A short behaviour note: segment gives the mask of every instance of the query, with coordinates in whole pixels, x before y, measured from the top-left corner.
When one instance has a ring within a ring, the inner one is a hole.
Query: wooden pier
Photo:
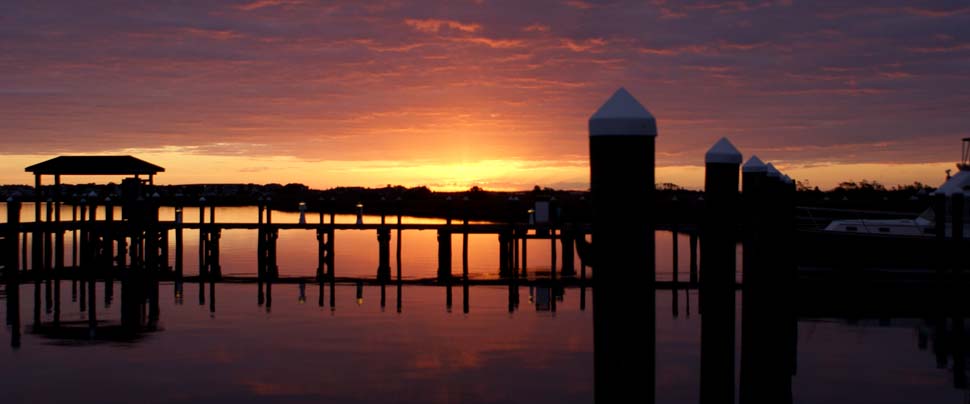
[[[257,279],[274,280],[280,278],[277,256],[277,241],[281,230],[314,231],[317,251],[316,280],[331,280],[337,277],[334,259],[338,233],[349,231],[374,232],[378,246],[378,265],[373,279],[379,281],[392,280],[392,268],[396,268],[396,278],[401,279],[401,240],[408,232],[423,231],[435,232],[438,236],[438,282],[452,278],[452,244],[454,236],[459,236],[462,243],[462,278],[468,278],[468,235],[494,235],[499,245],[499,274],[501,279],[528,277],[528,240],[548,240],[553,262],[550,277],[586,277],[587,254],[583,245],[591,225],[583,223],[471,223],[466,219],[459,220],[447,219],[445,223],[402,223],[402,215],[382,216],[381,223],[334,223],[335,212],[319,212],[318,223],[273,223],[271,210],[264,206],[258,206],[259,217],[253,222],[216,222],[214,217],[217,207],[202,204],[198,221],[184,222],[182,206],[175,207],[175,217],[170,220],[157,220],[159,207],[149,199],[141,208],[148,220],[137,219],[115,220],[114,207],[109,200],[95,204],[69,205],[73,213],[69,221],[50,214],[37,222],[19,222],[21,203],[11,199],[7,204],[7,223],[0,225],[0,243],[3,247],[4,258],[2,266],[4,273],[34,276],[56,272],[62,277],[71,278],[91,272],[100,278],[124,269],[153,271],[162,277],[185,278],[184,271],[186,230],[198,236],[199,277],[216,280],[222,277],[220,240],[225,230],[253,230],[258,232],[256,249]],[[60,203],[47,201],[41,209],[51,210]],[[392,250],[391,231],[397,234],[396,251]],[[63,245],[67,233],[72,234],[70,246]],[[678,232],[691,232],[693,228],[680,226]],[[25,256],[29,240],[32,256]],[[397,264],[392,267],[391,256],[397,257]],[[578,248],[579,263],[573,258]]]

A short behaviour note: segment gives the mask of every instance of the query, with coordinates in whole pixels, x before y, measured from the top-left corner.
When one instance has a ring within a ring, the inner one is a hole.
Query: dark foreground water
[[[111,304],[105,304],[103,283],[98,285],[96,311],[99,323],[93,339],[88,331],[87,315],[73,299],[70,281],[61,282],[60,329],[52,327],[56,305],[47,313],[45,287],[31,284],[19,287],[20,346],[0,348],[0,392],[4,403],[69,402],[177,402],[506,403],[589,403],[593,396],[593,356],[591,290],[567,287],[552,312],[549,290],[520,287],[520,306],[510,313],[506,286],[474,286],[469,289],[469,313],[462,313],[462,287],[453,288],[453,306],[448,309],[444,287],[404,285],[398,312],[396,286],[387,287],[382,308],[380,286],[364,286],[359,300],[355,285],[336,285],[333,306],[327,286],[321,308],[317,285],[307,285],[302,300],[298,284],[277,284],[264,291],[261,305],[256,284],[215,284],[215,305],[209,284],[204,287],[205,301],[200,305],[198,284],[184,284],[182,299],[176,299],[172,284],[161,284],[158,324],[148,329],[149,306],[138,303],[138,333],[119,333],[123,294],[122,284],[115,282]],[[956,389],[952,352],[963,345],[947,329],[920,319],[884,319],[880,321],[825,319],[800,319],[797,328],[797,369],[790,386],[795,403],[966,403],[966,390]],[[698,403],[702,360],[697,292],[678,291],[657,291],[657,324],[656,403]],[[740,378],[742,294],[737,294],[735,374],[714,377]],[[10,310],[1,336],[8,342],[14,342]],[[650,374],[645,364],[631,363],[629,371]],[[8,290],[4,303],[8,309],[12,307]]]

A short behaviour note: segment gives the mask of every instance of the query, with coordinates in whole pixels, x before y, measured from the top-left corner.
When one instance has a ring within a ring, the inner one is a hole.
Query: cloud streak
[[[586,118],[617,87],[626,86],[659,118],[658,159],[666,167],[695,166],[709,144],[725,134],[743,149],[762,150],[766,158],[805,164],[836,161],[921,163],[953,160],[954,143],[967,134],[964,116],[970,113],[970,8],[944,1],[912,3],[889,0],[872,5],[827,1],[538,1],[525,3],[502,0],[456,4],[427,1],[374,3],[279,0],[193,2],[189,4],[70,2],[65,0],[15,1],[0,4],[0,71],[0,139],[6,156],[182,148],[194,156],[284,157],[308,162],[337,160],[434,162],[442,167],[478,161],[558,161],[586,154]],[[549,183],[580,183],[586,179],[572,174],[542,174]],[[200,157],[169,169],[191,171]],[[24,182],[8,176],[0,182]],[[514,175],[530,176],[524,167]]]

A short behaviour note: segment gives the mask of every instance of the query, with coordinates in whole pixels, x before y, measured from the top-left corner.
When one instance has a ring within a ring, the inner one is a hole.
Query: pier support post
[[[564,277],[569,276],[575,276],[576,272],[575,267],[575,236],[573,227],[567,224],[563,228],[560,239],[562,247],[561,268],[561,273]]]
[[[4,267],[4,276],[8,279],[12,279],[17,275],[20,258],[19,255],[19,229],[21,209],[21,202],[10,196],[6,201],[7,217],[7,225],[6,244],[4,250]]]
[[[589,120],[591,194],[593,201],[592,244],[596,274],[593,308],[594,336],[594,400],[603,403],[628,401],[634,396],[638,402],[651,403],[655,402],[655,262],[653,217],[654,211],[656,122],[654,117],[624,89],[619,89]],[[629,363],[636,363],[638,372],[629,372]],[[635,315],[637,322],[628,321]]]
[[[216,280],[221,279],[220,245],[221,233],[221,229],[214,227],[209,232],[209,239],[206,244],[208,249],[208,256],[207,260],[208,269],[208,273],[212,279]]]
[[[318,266],[316,270],[316,281],[321,282],[324,280],[327,261],[326,238],[327,232],[322,228],[318,228],[316,231],[316,235],[318,254]]]
[[[452,263],[451,230],[446,228],[439,229],[437,234],[438,248],[438,270],[437,272],[439,280],[451,278],[452,268]]]
[[[499,247],[499,273],[500,277],[509,277],[514,270],[513,268],[511,256],[512,244],[514,243],[514,239],[511,230],[501,230],[498,235]]]
[[[37,226],[32,234],[32,241],[31,270],[35,271],[41,268],[44,260],[43,253],[43,247],[44,243],[40,227],[42,223],[42,216],[41,212],[43,197],[41,186],[41,175],[36,174],[34,191],[35,195],[34,200],[34,224]]]
[[[698,237],[697,237],[696,231],[689,234],[689,283],[695,286],[698,282]]]
[[[384,226],[377,229],[377,238],[379,245],[379,261],[377,271],[377,278],[382,281],[387,281],[391,278],[390,255],[391,228]]]
[[[62,196],[60,182],[60,175],[56,175],[55,178],[54,201],[54,222],[57,224],[54,235],[54,267],[56,271],[62,271],[64,267],[64,247],[65,249],[64,236],[65,230],[60,226],[61,222],[61,200]]]

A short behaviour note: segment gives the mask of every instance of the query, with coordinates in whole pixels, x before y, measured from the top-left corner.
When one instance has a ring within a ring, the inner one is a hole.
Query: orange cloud
[[[418,31],[426,33],[437,33],[443,28],[447,28],[458,31],[471,33],[479,31],[481,29],[481,25],[476,23],[464,23],[453,20],[429,19],[405,19],[405,24]]]

